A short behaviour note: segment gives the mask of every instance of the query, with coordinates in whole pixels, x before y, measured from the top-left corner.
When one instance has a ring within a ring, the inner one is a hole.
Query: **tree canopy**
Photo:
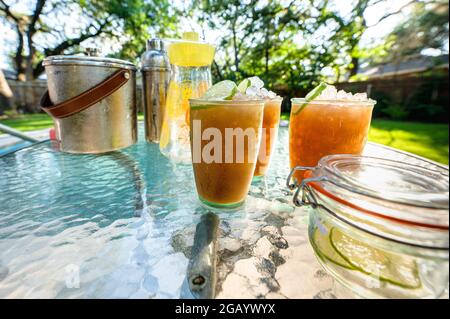
[[[239,80],[248,76],[257,75],[264,79],[269,87],[291,91],[306,91],[323,79],[336,82],[348,80],[356,75],[362,63],[377,63],[397,57],[421,52],[425,48],[444,49],[448,42],[448,0],[425,0],[405,2],[403,6],[382,16],[374,25],[400,13],[411,12],[407,19],[400,19],[397,27],[382,41],[367,44],[361,41],[366,31],[373,26],[368,24],[367,10],[389,0],[348,0],[349,11],[342,11],[338,0],[194,0],[181,2],[187,4],[184,8],[177,8],[177,2],[169,0],[40,0],[28,1],[27,9],[22,12],[14,11],[14,1],[0,0],[0,21],[11,26],[17,34],[17,40],[11,54],[19,79],[33,79],[43,72],[41,61],[47,55],[76,53],[80,50],[80,45],[100,46],[113,42],[112,56],[137,61],[144,50],[146,39],[153,34],[162,37],[176,35],[182,27],[180,20],[189,18],[202,26],[204,30],[220,30],[220,37],[212,70],[216,80],[225,79]]]
[[[421,2],[415,2],[412,13],[407,20],[401,22],[388,37],[388,41],[392,43],[389,54],[387,55],[386,60],[395,60],[407,56],[420,54],[425,49],[432,49],[443,50],[449,38],[449,2],[444,0],[439,1]]]
[[[169,5],[169,0],[76,0],[40,0],[23,2],[20,8],[27,7],[21,11],[15,11],[16,1],[8,1],[0,0],[0,22],[9,24],[16,33],[16,39],[15,50],[12,50],[11,54],[17,74],[19,80],[35,79],[43,72],[42,61],[45,56],[77,53],[80,49],[80,44],[92,41],[91,45],[95,46],[111,39],[120,39],[121,43],[116,55],[124,58],[135,59],[142,50],[150,32],[162,34],[173,28],[176,17]]]

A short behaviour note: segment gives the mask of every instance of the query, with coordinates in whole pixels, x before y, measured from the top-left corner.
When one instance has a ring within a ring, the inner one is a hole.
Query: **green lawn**
[[[23,114],[13,118],[3,119],[0,118],[0,123],[4,124],[21,131],[27,131],[38,130],[48,128],[53,126],[53,122],[51,118],[46,114]],[[139,120],[143,120],[143,115],[139,113],[138,118]]]
[[[374,119],[371,128],[369,135],[369,140],[375,142],[393,147],[425,157],[448,165],[449,161],[449,124],[435,124],[423,123],[403,122]]]
[[[28,131],[44,129],[53,126],[53,120],[46,114],[27,114],[25,115],[19,115],[12,118],[4,119],[0,119],[0,124],[4,124],[21,131]]]
[[[372,127],[369,134],[369,140],[416,154],[448,165],[449,161],[449,132],[448,134],[449,124],[417,123],[375,119],[372,122]],[[22,131],[38,130],[50,127],[54,124],[48,115],[44,114],[33,114],[29,115],[22,115],[13,119],[0,119],[0,123],[5,124]],[[283,114],[282,119],[288,119],[287,115]],[[139,114],[139,119],[142,120],[143,116]]]
[[[389,120],[373,119],[371,125],[371,129],[369,133],[369,140],[375,142],[416,154],[447,165],[449,164],[449,124],[424,123],[406,122]],[[282,119],[289,120],[289,114],[283,112]]]

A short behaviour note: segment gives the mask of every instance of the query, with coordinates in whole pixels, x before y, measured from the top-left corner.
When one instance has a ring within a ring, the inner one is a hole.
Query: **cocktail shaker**
[[[159,141],[163,118],[166,101],[166,94],[169,82],[170,74],[170,63],[162,40],[157,38],[153,38],[147,41],[147,48],[142,57],[142,63],[143,95],[145,120],[145,134],[147,142],[153,142],[158,143]]]

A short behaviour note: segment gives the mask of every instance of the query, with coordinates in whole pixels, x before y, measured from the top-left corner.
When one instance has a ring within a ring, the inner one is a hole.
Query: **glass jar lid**
[[[346,155],[334,155],[325,157],[320,161],[317,170],[320,175],[326,176],[329,181],[336,185],[359,194],[390,201],[422,207],[432,208],[449,209],[449,176],[440,172],[417,166],[385,159],[369,157]]]
[[[448,170],[443,170],[440,166],[432,169],[391,160],[364,156],[348,155],[330,155],[321,159],[317,167],[305,173],[305,178],[299,188],[309,187],[322,197],[332,200],[340,205],[344,205],[364,214],[369,214],[375,217],[413,226],[447,230],[449,226],[449,179]]]
[[[293,169],[288,179],[288,185],[290,189],[298,188],[294,196],[294,203],[298,206],[309,205],[328,213],[339,227],[353,227],[371,234],[383,239],[424,248],[434,248],[448,252],[449,238],[449,181],[448,168],[428,163],[427,167],[408,164],[392,160],[364,156],[348,155],[330,155],[321,159],[317,167],[297,167]],[[290,183],[292,176],[296,170],[305,171],[304,178],[299,185]]]
[[[418,226],[445,229],[449,228],[449,176],[443,172],[401,162],[379,158],[350,155],[333,155],[322,158],[311,176],[319,179],[318,183],[313,182],[311,186],[324,195],[337,200],[341,203],[377,216],[400,222],[405,222]]]

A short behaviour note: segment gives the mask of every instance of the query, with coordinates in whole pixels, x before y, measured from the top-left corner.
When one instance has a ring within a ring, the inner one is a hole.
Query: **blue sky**
[[[369,29],[364,35],[363,40],[363,44],[369,44],[380,39],[390,32],[396,24],[404,18],[408,12],[408,8],[401,14],[393,16],[385,20],[381,23]],[[367,10],[365,15],[369,25],[373,25],[384,15],[388,12],[395,11],[410,0],[396,0],[383,2]],[[8,62],[7,51],[11,49],[12,45],[15,41],[16,37],[14,30],[11,30],[9,26],[0,23],[0,68],[8,68]],[[105,39],[96,39],[95,44],[100,46],[102,54],[107,54],[121,47],[119,42]],[[180,28],[183,30],[194,30],[201,33],[203,26],[196,24],[194,20],[186,18],[182,18],[180,22]],[[352,0],[334,0],[333,5],[344,14],[350,11],[352,4]],[[206,41],[214,43],[217,43],[221,35],[220,30],[206,30]],[[70,16],[64,18],[67,29],[77,25],[80,18],[77,12],[73,12]],[[27,11],[27,4],[31,1],[20,1],[12,8],[19,12]],[[182,0],[172,0],[174,6],[179,8],[186,5],[186,1]],[[92,45],[92,43],[87,42],[83,44],[86,46]]]

